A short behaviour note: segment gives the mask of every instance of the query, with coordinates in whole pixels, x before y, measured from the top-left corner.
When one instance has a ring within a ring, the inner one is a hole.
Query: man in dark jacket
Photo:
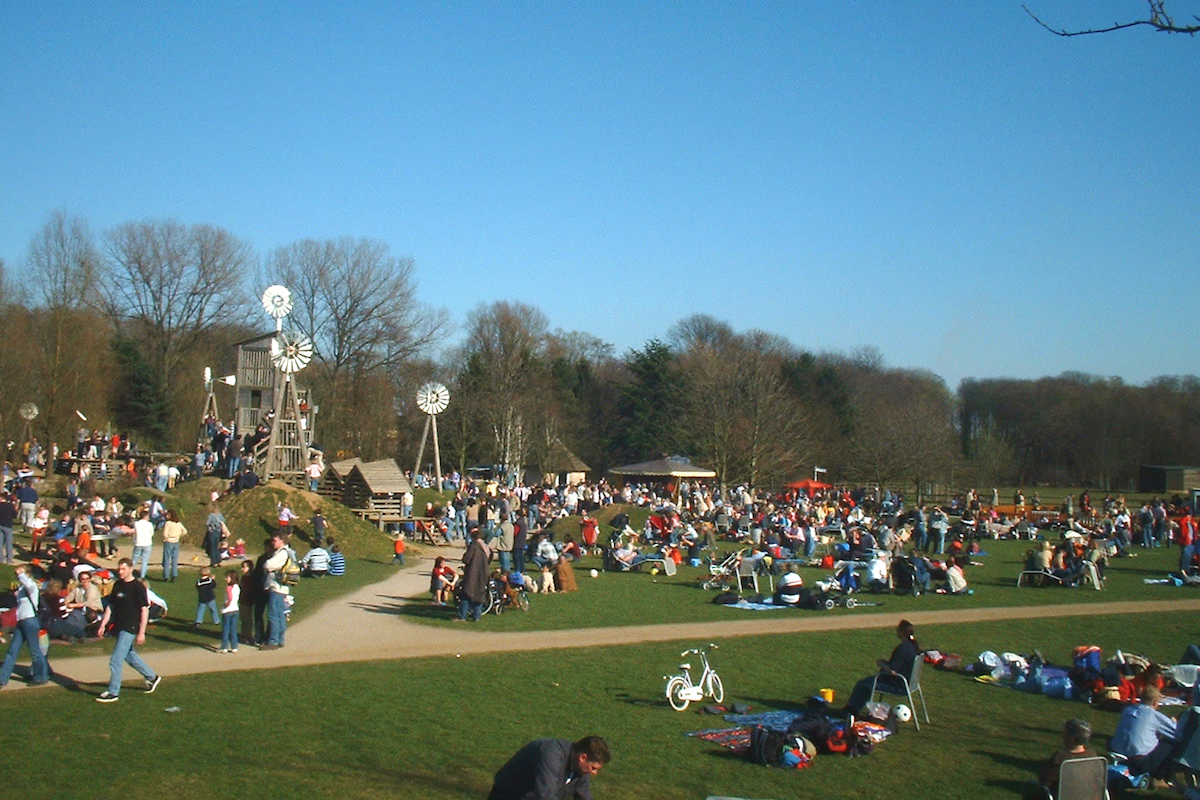
[[[558,739],[542,739],[531,742],[518,751],[496,774],[488,800],[564,800],[569,797],[585,800],[592,800],[590,780],[610,759],[609,749],[604,739],[598,736],[587,736],[574,743]]]
[[[488,564],[489,556],[483,545],[481,530],[475,529],[470,534],[471,538],[463,556],[464,573],[460,586],[461,595],[458,620],[465,621],[469,610],[475,622],[481,618],[482,606],[486,596]]]

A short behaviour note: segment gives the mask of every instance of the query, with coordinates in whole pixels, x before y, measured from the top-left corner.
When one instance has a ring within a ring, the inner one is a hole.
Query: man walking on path
[[[116,642],[110,661],[110,679],[108,689],[95,698],[99,702],[111,703],[119,700],[123,667],[126,662],[144,677],[146,693],[152,693],[161,682],[161,678],[143,661],[134,648],[144,643],[149,610],[149,602],[145,586],[133,577],[133,564],[130,558],[121,558],[117,567],[118,578],[109,596],[109,603],[101,617],[100,630],[105,631],[111,618],[116,630]]]

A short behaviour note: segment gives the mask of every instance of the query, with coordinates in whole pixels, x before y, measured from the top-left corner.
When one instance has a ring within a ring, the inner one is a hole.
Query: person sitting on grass
[[[302,573],[308,577],[323,577],[329,572],[330,562],[330,554],[322,547],[318,545],[310,549],[301,561]]]
[[[1174,748],[1177,735],[1176,722],[1157,710],[1161,697],[1161,692],[1155,685],[1147,685],[1140,694],[1140,703],[1130,704],[1122,713],[1113,736],[1109,743],[1109,752],[1125,756],[1132,774],[1148,774],[1160,781],[1169,777],[1170,756]]]
[[[939,594],[962,595],[974,594],[969,587],[961,563],[961,559],[957,557],[952,557],[947,562],[945,567],[946,583],[935,591]]]
[[[532,559],[539,567],[549,565],[554,565],[558,560],[559,554],[553,543],[545,534],[539,536]]]
[[[433,597],[433,604],[437,606],[446,606],[452,601],[454,588],[457,581],[457,576],[454,569],[446,563],[445,557],[439,555],[435,560],[431,576],[430,590]]]
[[[1097,757],[1096,751],[1088,746],[1092,732],[1090,723],[1081,719],[1069,719],[1064,725],[1061,749],[1054,753],[1041,770],[1038,782],[1028,782],[1022,793],[1023,800],[1052,800],[1058,796],[1058,782],[1061,764],[1066,760]]]
[[[331,536],[330,539],[328,575],[332,577],[338,577],[344,575],[346,570],[346,560],[341,550],[340,545],[334,544]]]

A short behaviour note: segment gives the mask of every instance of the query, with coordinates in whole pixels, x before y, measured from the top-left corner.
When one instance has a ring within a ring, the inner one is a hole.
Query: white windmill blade
[[[449,390],[444,384],[437,382],[428,382],[419,388],[417,394],[417,405],[425,414],[436,415],[442,413],[448,406],[450,398]]]
[[[289,314],[293,306],[291,291],[284,286],[277,284],[267,287],[262,296],[262,304],[267,314],[276,320],[278,328],[281,324],[282,319]]]
[[[300,333],[280,331],[274,338],[271,345],[271,355],[274,365],[282,372],[289,375],[301,371],[310,361],[313,355],[314,349],[312,341],[306,336]]]

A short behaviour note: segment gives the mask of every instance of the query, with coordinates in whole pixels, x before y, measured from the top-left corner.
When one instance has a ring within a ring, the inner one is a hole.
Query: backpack
[[[761,725],[755,725],[750,732],[750,745],[746,752],[746,759],[752,763],[765,766],[779,766],[786,742],[789,738],[787,734],[767,728]]]
[[[279,585],[290,586],[297,584],[301,573],[300,567],[291,549],[286,549],[287,559],[284,564],[276,574],[275,579]]]

